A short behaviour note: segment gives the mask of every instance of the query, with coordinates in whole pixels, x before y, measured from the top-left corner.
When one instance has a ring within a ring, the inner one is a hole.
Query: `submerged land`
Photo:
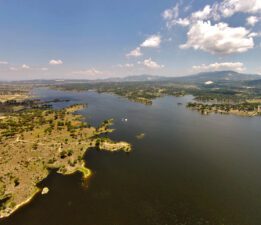
[[[38,102],[31,102],[29,106],[20,100],[16,100],[10,104],[7,99],[5,109],[0,118],[0,198],[1,202],[0,213],[0,218],[7,217],[20,207],[27,203],[39,192],[47,193],[46,189],[41,191],[36,185],[47,177],[51,170],[55,170],[59,173],[66,175],[74,173],[78,171],[82,173],[85,180],[91,175],[91,171],[86,167],[83,158],[87,150],[93,147],[103,150],[112,151],[122,150],[128,153],[131,149],[130,143],[122,142],[115,142],[109,139],[106,135],[114,130],[110,128],[114,120],[105,120],[100,126],[96,128],[85,122],[83,117],[75,113],[86,107],[86,105],[75,105],[59,110],[55,110],[45,105]],[[26,106],[17,111],[12,109],[25,104]],[[8,107],[8,113],[5,112]]]

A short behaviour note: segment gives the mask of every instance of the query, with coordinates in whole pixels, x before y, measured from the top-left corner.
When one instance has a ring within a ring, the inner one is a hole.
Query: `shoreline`
[[[33,201],[37,194],[41,193],[41,192],[43,188],[38,188],[36,183],[36,191],[27,199],[23,202],[20,202],[22,203],[16,205],[13,209],[5,213],[1,213],[0,216],[0,221],[9,217],[18,210]],[[81,167],[80,167],[69,173],[65,174],[57,172],[58,173],[64,176],[68,176],[73,175],[78,172],[80,172],[81,173],[84,180],[86,181],[91,178],[92,174],[92,171],[86,167],[85,166],[85,162],[84,162]],[[50,175],[51,171],[49,171],[47,177],[44,178],[46,179]],[[43,181],[44,179],[39,182],[39,183]]]
[[[7,212],[1,212],[0,215],[0,221],[9,217],[18,210],[33,201],[37,194],[41,193],[42,189],[42,188],[37,187],[37,183],[36,186],[36,191],[27,199],[19,204],[18,204],[13,208]],[[55,171],[59,174],[64,176],[68,176],[73,175],[78,172],[80,172],[84,181],[85,182],[89,180],[93,174],[91,170],[84,165],[87,163],[83,162],[81,166],[72,171],[65,174],[61,172]],[[49,176],[51,172],[51,170],[50,170],[45,178],[38,183],[40,183],[41,182]],[[86,153],[88,150],[87,148]],[[109,149],[108,151],[110,151]]]
[[[196,111],[201,113],[201,114],[206,116],[212,114],[227,115],[231,115],[239,117],[252,117],[261,116],[261,113],[257,112],[250,112],[235,110],[226,111],[218,110],[203,110],[195,108],[191,108],[189,107],[192,111]]]
[[[0,214],[0,220],[3,219],[8,218],[10,216],[19,209],[26,205],[30,203],[39,192],[40,194],[41,189],[37,187],[37,189],[28,199],[21,203],[16,205],[13,209],[6,213]]]
[[[261,116],[261,105],[258,104],[260,103],[252,103],[244,102],[236,104],[224,104],[220,103],[212,104],[197,102],[188,102],[186,106],[189,109],[199,112],[203,115],[216,114],[227,115],[231,115],[245,117],[250,117]]]
[[[56,169],[56,173],[64,175],[70,175],[80,171],[84,180],[88,180],[92,176],[92,171],[85,166],[84,155],[91,148],[96,146],[103,150],[112,152],[122,150],[126,152],[131,151],[131,145],[126,142],[115,142],[107,137],[101,137],[100,135],[114,132],[110,127],[113,123],[112,119],[106,120],[98,127],[91,127],[89,124],[82,121],[83,116],[77,113],[88,105],[82,104],[75,104],[60,110],[48,110],[23,112],[22,117],[20,114],[14,115],[0,121],[3,127],[0,133],[8,135],[2,137],[2,146],[1,150],[10,160],[1,162],[0,176],[3,178],[0,184],[3,187],[1,197],[3,198],[8,195],[1,205],[0,214],[0,218],[4,218],[8,217],[14,212],[32,200],[37,193],[42,190],[36,186],[41,182],[48,177],[51,169]],[[17,132],[9,134],[9,128],[15,127]],[[31,130],[27,131],[25,126],[30,126]],[[12,146],[11,150],[8,146]],[[30,122],[34,120],[33,124]]]

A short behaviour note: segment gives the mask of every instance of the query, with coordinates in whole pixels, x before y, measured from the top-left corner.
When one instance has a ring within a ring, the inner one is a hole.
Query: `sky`
[[[180,76],[202,72],[226,70],[233,70],[239,72],[261,74],[261,0],[138,0],[20,0],[0,0],[0,80],[55,79],[99,79],[103,78],[145,74],[167,76]]]

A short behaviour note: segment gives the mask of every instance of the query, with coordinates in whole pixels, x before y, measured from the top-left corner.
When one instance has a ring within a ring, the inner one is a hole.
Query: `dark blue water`
[[[55,103],[53,107],[58,108],[75,103],[88,103],[88,108],[80,112],[93,125],[97,126],[105,119],[114,118],[116,131],[111,135],[111,139],[129,141],[133,146],[133,150],[130,154],[101,152],[94,150],[88,151],[86,155],[86,164],[94,173],[87,185],[83,184],[80,173],[70,176],[63,176],[53,173],[40,185],[50,187],[48,195],[43,196],[39,195],[29,204],[19,210],[9,218],[0,222],[7,225],[206,225],[261,225],[261,117],[252,118],[220,115],[203,116],[186,108],[185,104],[193,98],[189,96],[179,98],[173,97],[166,97],[155,100],[152,106],[144,106],[113,95],[90,92],[73,93],[43,89],[39,89],[34,92],[42,99],[66,98],[72,101],[64,103]],[[138,140],[135,136],[141,133],[146,134],[144,139]],[[121,118],[128,118],[128,122],[123,122]],[[176,104],[180,102],[184,103],[180,106]]]

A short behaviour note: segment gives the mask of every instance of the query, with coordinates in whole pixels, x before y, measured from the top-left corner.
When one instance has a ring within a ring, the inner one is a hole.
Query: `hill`
[[[259,79],[261,79],[261,77],[260,75],[250,74],[246,74],[240,73],[233,71],[219,71],[215,72],[208,72],[200,73],[192,75],[175,78],[171,79],[174,81],[177,81],[187,83],[201,83],[209,81],[216,82],[222,82],[227,83],[231,82],[248,81]]]

